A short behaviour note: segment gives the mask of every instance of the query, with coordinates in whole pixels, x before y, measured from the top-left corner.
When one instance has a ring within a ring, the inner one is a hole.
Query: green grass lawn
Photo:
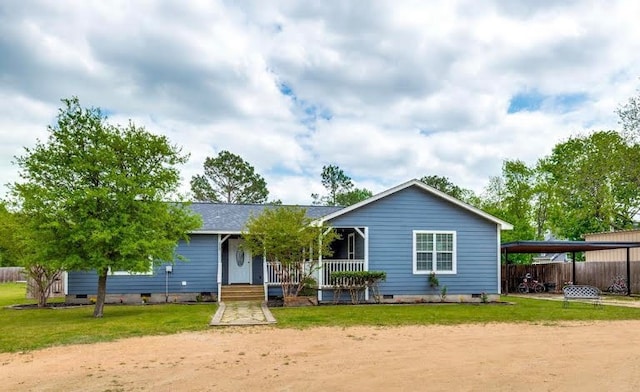
[[[181,305],[177,304],[155,305],[106,305],[103,319],[93,319],[92,314],[93,306],[73,308],[15,310],[4,307],[13,304],[34,303],[25,299],[25,284],[6,283],[0,285],[0,352],[12,352],[38,349],[51,346],[78,343],[92,343],[136,336],[169,334],[184,331],[205,330],[216,309],[216,304]],[[552,323],[562,321],[640,319],[640,308],[609,306],[595,308],[589,304],[572,302],[568,308],[563,308],[563,302],[515,297],[501,298],[514,304],[447,304],[327,306],[296,308],[271,308],[272,312],[278,321],[277,326],[283,328],[305,328],[319,326],[389,326],[505,322]]]
[[[8,305],[15,304],[35,303],[25,299],[25,284],[3,283],[0,287],[0,352],[10,352],[30,350],[51,346],[78,343],[90,343],[115,340],[121,338],[137,336],[170,334],[185,331],[205,330],[209,328],[208,324],[216,309],[216,304],[211,303],[187,305],[174,304],[158,305],[106,305],[103,319],[92,318],[93,306],[87,306],[74,308],[17,310],[4,308]]]
[[[325,306],[298,308],[276,308],[270,309],[278,322],[277,327],[303,328],[319,326],[385,326],[418,325],[504,322],[517,323],[522,322],[545,323],[563,321],[602,320],[617,320],[640,319],[640,308],[609,306],[595,307],[590,304],[571,302],[569,307],[563,308],[563,301],[555,301],[503,296],[502,300],[514,304],[440,304],[394,305]]]

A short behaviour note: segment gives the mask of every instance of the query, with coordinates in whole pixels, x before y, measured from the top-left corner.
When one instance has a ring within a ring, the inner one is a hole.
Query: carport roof
[[[591,251],[611,249],[633,248],[640,247],[640,242],[623,242],[601,241],[516,241],[501,244],[501,248],[502,252],[511,253],[553,253],[576,252]]]

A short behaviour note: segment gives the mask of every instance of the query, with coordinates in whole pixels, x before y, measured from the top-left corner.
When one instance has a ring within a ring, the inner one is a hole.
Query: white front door
[[[239,283],[251,284],[251,253],[245,250],[239,248],[241,241],[240,239],[228,239],[229,247],[229,255],[228,259],[229,269],[229,277],[228,284]]]

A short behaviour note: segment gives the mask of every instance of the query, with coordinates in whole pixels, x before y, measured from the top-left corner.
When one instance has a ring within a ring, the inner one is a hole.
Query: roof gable
[[[514,226],[481,210],[463,202],[447,194],[425,184],[419,180],[413,179],[375,195],[363,201],[339,210],[330,213],[321,217],[318,221],[325,222],[333,219],[365,206],[410,187],[416,187],[424,191],[449,202],[459,207],[475,214],[500,226],[501,230],[512,230]]]

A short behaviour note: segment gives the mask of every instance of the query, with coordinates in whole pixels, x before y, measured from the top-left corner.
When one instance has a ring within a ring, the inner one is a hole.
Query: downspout
[[[169,270],[167,267],[169,266],[165,266],[165,303],[168,303],[168,299],[169,295],[168,296],[169,278]]]
[[[65,271],[63,272],[64,286],[64,292],[65,296],[68,295],[68,284],[69,276],[67,271]]]

